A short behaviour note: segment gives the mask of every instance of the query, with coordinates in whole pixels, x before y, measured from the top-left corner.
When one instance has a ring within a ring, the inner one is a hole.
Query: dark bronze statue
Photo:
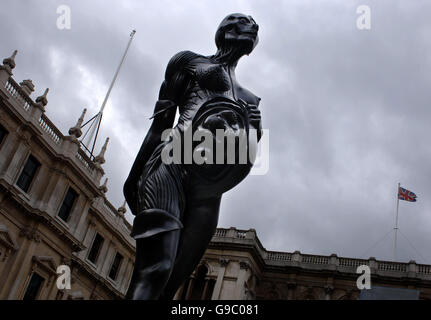
[[[136,241],[136,262],[129,289],[126,298],[135,300],[160,299],[169,300],[173,298],[177,290],[193,271],[199,262],[217,227],[220,203],[222,194],[232,188],[244,179],[251,170],[252,162],[228,164],[188,164],[184,162],[185,153],[182,158],[183,163],[175,162],[168,164],[162,160],[163,149],[172,139],[162,140],[162,133],[167,129],[172,129],[175,136],[184,137],[186,130],[194,131],[204,129],[214,133],[217,128],[233,132],[254,130],[257,134],[256,145],[261,135],[261,119],[258,107],[260,98],[241,86],[235,78],[235,69],[240,58],[251,53],[258,42],[258,26],[251,16],[240,14],[231,14],[222,21],[216,33],[215,41],[218,49],[215,55],[204,56],[188,51],[179,52],[169,62],[155,107],[152,124],[136,158],[124,187],[124,193],[128,204],[135,217],[132,234]],[[174,121],[177,109],[179,109],[179,120],[174,128]]]

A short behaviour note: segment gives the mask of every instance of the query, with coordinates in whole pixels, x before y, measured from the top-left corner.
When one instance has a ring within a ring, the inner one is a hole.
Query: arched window
[[[190,278],[184,283],[180,297],[180,300],[211,300],[216,281],[215,279],[208,279],[208,269],[206,265],[201,265],[196,269],[195,276]]]
[[[204,265],[200,265],[202,266],[199,266],[196,272],[196,277],[194,283],[193,289],[190,298],[190,300],[202,300],[206,282],[206,276],[208,272],[208,268]]]

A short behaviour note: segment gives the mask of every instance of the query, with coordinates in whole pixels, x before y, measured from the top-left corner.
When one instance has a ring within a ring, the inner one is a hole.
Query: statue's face
[[[238,46],[243,49],[245,54],[250,54],[257,44],[258,42],[258,33],[259,27],[251,16],[247,16],[242,14],[231,14],[224,19],[221,23],[217,31],[216,36],[216,43],[218,48],[222,47],[231,46]]]

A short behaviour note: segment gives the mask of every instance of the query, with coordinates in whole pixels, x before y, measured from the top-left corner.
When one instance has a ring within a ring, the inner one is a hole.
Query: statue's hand
[[[251,125],[257,129],[261,129],[261,112],[258,108],[257,105],[253,105],[249,104],[248,106],[249,118]]]
[[[254,104],[250,104],[241,99],[240,100],[240,101],[246,108],[248,112],[249,122],[256,130],[258,130],[260,136],[262,128],[261,121],[261,112],[258,108],[258,106]]]

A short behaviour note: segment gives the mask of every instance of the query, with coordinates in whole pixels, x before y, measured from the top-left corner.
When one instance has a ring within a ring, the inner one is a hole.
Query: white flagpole
[[[123,56],[117,69],[113,79],[111,83],[107,93],[103,102],[100,110],[99,113],[103,113],[105,106],[107,102],[112,89],[116,81],[118,75],[120,71],[127,54],[134,36],[136,32],[137,31],[133,30],[130,35],[130,38]]]
[[[88,148],[90,148],[90,144],[93,139],[94,134],[96,134],[90,152],[92,156],[94,150],[101,123],[103,112],[104,110],[109,97],[123,64],[133,39],[136,32],[137,31],[133,30],[130,35],[130,39],[129,40],[125,51],[122,57],[119,65],[115,73],[110,85],[103,102],[100,109],[99,113],[97,114],[95,119],[96,123],[96,125],[92,128],[91,129],[90,135],[88,138]]]
[[[394,261],[396,261],[396,253],[397,239],[398,225],[398,221],[399,203],[399,197],[400,183],[398,183],[397,194],[397,198],[396,213],[396,217],[394,231],[395,231],[394,242]]]

